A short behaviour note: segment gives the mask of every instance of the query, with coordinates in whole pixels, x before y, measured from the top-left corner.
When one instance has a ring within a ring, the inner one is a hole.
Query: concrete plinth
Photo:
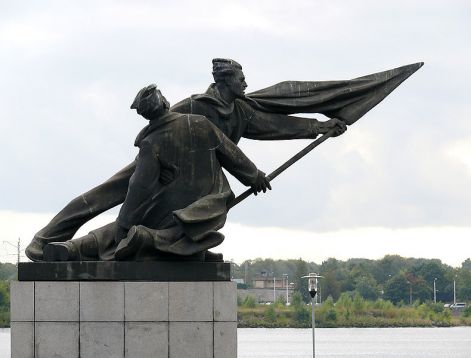
[[[84,281],[20,281],[11,283],[11,344],[12,358],[48,358],[52,357],[77,358],[137,357],[206,358],[237,358],[237,322],[236,283],[222,281],[200,282]]]

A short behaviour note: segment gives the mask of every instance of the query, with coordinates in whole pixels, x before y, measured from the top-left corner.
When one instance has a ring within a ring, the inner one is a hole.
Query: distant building
[[[291,297],[294,289],[293,285],[290,285],[285,277],[269,277],[266,272],[262,272],[261,275],[255,277],[252,281],[252,288],[246,289],[238,289],[238,294],[242,299],[249,295],[254,297],[258,303],[272,303],[275,295],[276,298],[281,297],[286,301],[286,296],[287,290],[288,292],[288,301],[291,302]],[[288,290],[287,289],[288,284]]]
[[[285,288],[287,283],[285,278],[277,278],[261,276],[257,276],[259,277],[254,278],[252,282],[252,287],[255,288],[269,288],[273,289],[273,287],[278,288]]]

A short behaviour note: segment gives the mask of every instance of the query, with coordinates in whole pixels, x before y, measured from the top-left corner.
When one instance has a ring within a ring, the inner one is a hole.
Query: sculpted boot
[[[209,251],[206,251],[205,254],[205,262],[223,262],[223,254],[221,253],[217,253]]]
[[[42,261],[43,259],[43,252],[44,246],[48,243],[46,243],[39,237],[35,236],[29,245],[25,248],[25,253],[28,258],[33,261]]]
[[[63,242],[55,242],[47,244],[44,248],[44,261],[94,261],[98,260],[98,247],[95,235],[89,234],[76,239]]]
[[[78,261],[80,256],[76,247],[72,241],[67,241],[65,242],[59,242],[47,244],[44,248],[44,252],[43,256],[45,261]]]

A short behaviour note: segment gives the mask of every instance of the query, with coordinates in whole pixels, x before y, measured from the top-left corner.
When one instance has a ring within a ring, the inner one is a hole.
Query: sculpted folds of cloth
[[[128,196],[133,190],[133,180],[137,178],[146,159],[156,155],[157,142],[169,139],[161,134],[170,132],[177,138],[187,125],[195,136],[204,132],[207,138],[207,152],[215,144],[217,149],[214,158],[209,155],[206,159],[213,165],[205,177],[215,174],[215,157],[219,166],[223,166],[229,158],[244,158],[244,166],[238,171],[230,172],[246,185],[252,185],[253,175],[248,175],[250,162],[236,146],[241,137],[260,140],[303,139],[315,138],[330,131],[339,136],[346,130],[346,126],[355,122],[382,100],[407,78],[424,64],[418,63],[350,80],[334,81],[288,81],[245,95],[246,81],[239,63],[226,59],[213,59],[213,74],[215,81],[204,94],[194,95],[172,106],[169,112],[150,124],[139,135],[135,144],[141,149],[138,159],[124,168],[104,183],[74,199],[55,216],[48,225],[38,232],[26,250],[28,257],[34,261],[45,260],[43,249],[49,243],[68,242],[83,224],[103,212],[124,202],[117,224],[111,224],[86,236],[115,238],[117,234],[127,233],[126,239],[134,234],[139,240],[125,240],[130,248],[134,241],[152,243],[158,252],[176,254],[182,257],[205,252],[222,241],[222,235],[216,231],[224,224],[227,212],[225,206],[233,197],[225,177],[212,178],[211,183],[219,185],[221,189],[217,191],[200,191],[201,197],[187,195],[186,190],[197,190],[198,180],[192,181],[193,189],[181,188],[175,190],[182,193],[182,198],[175,207],[165,202],[168,194],[156,195],[162,188],[155,186],[148,193],[157,199],[149,204],[142,227],[138,225],[129,230],[131,216],[144,207],[127,209],[132,201]],[[53,254],[48,258],[55,260],[72,258],[113,260],[117,258],[110,248],[114,245],[111,241],[99,240],[98,247],[91,239],[80,244],[84,248],[74,250],[66,249],[67,254]],[[181,185],[174,175],[181,170],[167,154],[158,154],[158,165],[152,173],[159,173],[161,182],[167,185]],[[321,113],[332,119],[323,122],[314,119],[292,116],[297,113]],[[135,248],[122,249],[125,243],[121,243],[122,259],[133,259]],[[149,213],[158,211],[162,217],[151,223]],[[144,107],[155,105],[148,101],[142,101],[140,114],[145,115]],[[191,162],[198,163],[203,160],[192,153]],[[195,148],[189,145],[186,149],[191,153]],[[202,207],[211,207],[206,214]],[[164,108],[169,103],[162,99]],[[174,222],[170,223],[168,217],[173,217]],[[168,208],[161,212],[161,206]]]
[[[135,144],[139,149],[135,170],[130,179],[127,194],[116,221],[96,230],[81,238],[60,243],[51,243],[46,246],[44,252],[46,260],[126,260],[163,259],[172,255],[190,256],[200,253],[221,243],[225,237],[217,231],[224,226],[228,203],[234,196],[222,169],[223,167],[245,185],[265,191],[271,187],[264,174],[244,155],[240,149],[215,126],[203,116],[177,113],[168,110],[169,104],[155,85],[150,85],[139,92],[132,106],[137,112],[150,121],[137,138]],[[167,175],[161,175],[166,170]]]

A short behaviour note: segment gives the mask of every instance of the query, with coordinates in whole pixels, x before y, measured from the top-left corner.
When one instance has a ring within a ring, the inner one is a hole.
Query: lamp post
[[[272,272],[273,276],[273,304],[275,303],[276,299],[276,281],[275,274],[276,273]]]
[[[288,287],[289,285],[288,274],[283,274],[283,278],[284,276],[286,280],[286,305],[289,305],[289,296]]]
[[[323,277],[321,276],[320,276],[316,273],[310,273],[309,275],[301,277],[303,278],[307,278],[308,280],[308,289],[311,297],[312,311],[312,333],[313,353],[313,358],[315,358],[315,298],[316,294],[318,291],[318,279]]]
[[[453,285],[454,297],[453,302],[456,306],[456,274],[453,281]]]
[[[435,304],[436,302],[436,282],[437,278],[434,278],[433,285],[434,301]]]
[[[407,281],[408,285],[409,283],[409,304],[412,305],[412,282],[408,280]]]

